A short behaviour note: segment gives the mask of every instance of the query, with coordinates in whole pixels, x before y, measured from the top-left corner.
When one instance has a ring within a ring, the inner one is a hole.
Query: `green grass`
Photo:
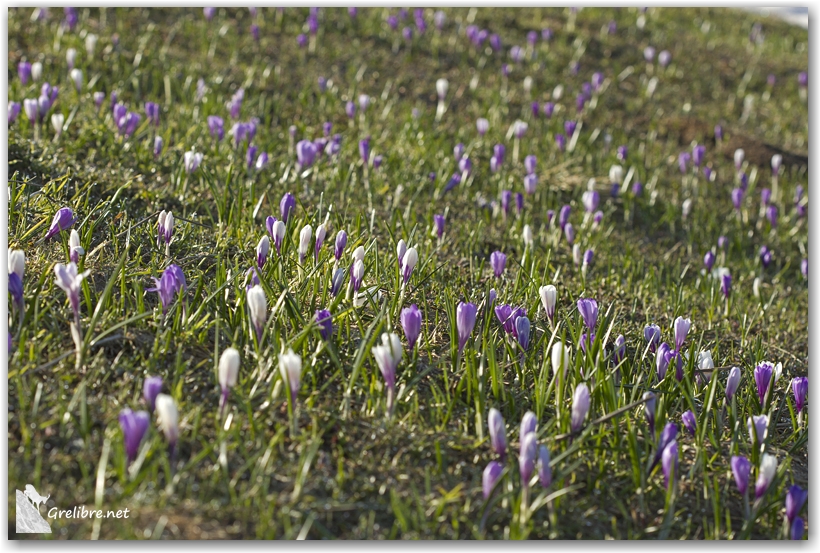
[[[31,483],[54,507],[130,508],[130,519],[51,521],[54,538],[433,538],[694,539],[785,538],[783,498],[792,482],[807,489],[807,416],[798,427],[789,382],[808,371],[808,287],[799,266],[807,254],[807,218],[797,218],[792,199],[797,185],[807,186],[808,111],[797,87],[797,74],[808,66],[807,31],[766,19],[763,44],[752,47],[748,36],[758,16],[724,9],[649,9],[644,29],[636,27],[637,9],[583,9],[569,31],[567,9],[448,9],[446,27],[438,33],[426,9],[427,32],[419,37],[411,14],[392,32],[384,9],[360,9],[355,20],[343,9],[322,9],[314,48],[298,49],[295,36],[306,31],[307,9],[259,9],[260,42],[252,40],[248,10],[220,10],[210,23],[199,9],[81,9],[75,32],[59,31],[62,9],[52,9],[48,21],[32,21],[30,9],[9,9],[9,100],[38,97],[40,83],[21,84],[14,69],[22,58],[44,62],[43,80],[61,87],[54,109],[66,115],[66,127],[58,141],[48,121],[37,137],[23,112],[9,128],[9,247],[26,252],[25,317],[9,316],[14,348],[9,357],[9,533],[14,532],[14,490]],[[745,420],[761,412],[752,371],[763,360],[783,363],[783,373],[764,407],[771,420],[765,450],[778,458],[777,478],[748,522],[728,465],[731,455],[753,456]],[[142,381],[158,374],[179,408],[181,434],[175,458],[152,422],[134,466],[128,468],[118,416],[123,408],[143,409]],[[73,317],[64,292],[54,284],[54,264],[67,262],[67,239],[41,242],[55,211],[64,205],[75,210],[88,278],[81,293],[81,323],[87,340],[77,369],[69,325]],[[288,226],[281,261],[273,251],[260,276],[270,311],[261,347],[256,344],[245,304],[245,272],[255,263],[257,243],[285,191],[295,194],[298,206]],[[692,438],[680,427],[680,480],[668,494],[660,467],[647,471],[656,447],[638,404],[646,389],[658,391],[657,429],[692,408],[699,428]],[[387,419],[384,382],[370,350],[383,332],[400,332],[398,311],[415,302],[423,314],[421,339],[399,364],[395,416]],[[538,441],[552,452],[553,483],[547,491],[534,484],[524,513],[518,469],[518,423],[528,409],[538,415]],[[692,318],[685,379],[659,382],[642,333],[645,323],[659,324],[668,343],[676,316]],[[329,295],[335,233],[342,228],[350,235],[341,266],[348,267],[354,247],[366,247],[364,286],[381,292],[361,309]],[[494,407],[502,411],[509,444],[505,475],[488,506],[482,497],[481,474],[493,455],[487,433],[487,413]],[[261,172],[245,169],[245,148],[232,146],[227,102],[240,86],[246,90],[240,120],[260,119],[254,144],[271,158]],[[342,153],[299,174],[289,127],[296,126],[296,140],[319,138],[326,120],[342,135]],[[501,302],[525,306],[534,330],[524,360],[486,303],[491,287]],[[575,149],[561,154],[553,138],[575,114],[575,95],[596,70],[606,77],[603,90],[583,115]],[[508,189],[523,193],[524,156],[537,155],[539,184],[519,217],[479,207]],[[188,285],[185,304],[175,300],[164,319],[156,293],[145,292],[171,261],[183,269]],[[303,371],[293,430],[276,354],[290,347],[303,358]],[[231,345],[240,351],[243,365],[225,417],[219,419],[218,359]],[[779,224],[774,230],[759,214],[761,188],[770,187],[773,147],[790,160],[780,177]],[[546,212],[570,204],[578,243],[595,254],[586,276],[573,263],[572,250]],[[644,194],[610,198],[608,173],[620,144],[629,147],[624,171],[644,184]],[[112,92],[143,120],[131,139],[118,136],[107,97],[98,111],[90,95]],[[328,220],[331,229],[318,262],[298,266],[299,229]],[[702,273],[704,255],[723,234],[729,240],[716,265],[730,269],[733,279],[728,311],[718,283]],[[705,145],[716,182],[680,173],[677,160],[694,139]],[[601,311],[591,356],[577,348],[583,328],[575,303],[579,297],[597,298]],[[569,439],[571,398],[584,370],[593,400],[585,430]],[[458,357],[454,315],[459,300],[479,305],[478,323],[462,356]],[[750,185],[739,215],[732,206],[734,148],[745,148]],[[400,237],[418,248],[420,260],[402,298],[395,248]],[[556,35],[518,66],[507,56],[511,45],[526,45],[526,32],[550,26]],[[469,22],[501,35],[502,53],[478,52],[464,35]],[[456,168],[452,148],[461,141],[473,163],[473,174],[446,195],[442,191]],[[572,367],[565,383],[551,369],[549,352],[556,339],[573,344]],[[584,218],[581,196],[591,178],[600,194],[604,220],[596,230]],[[178,219],[168,259],[156,243],[156,214],[165,208]],[[559,290],[554,333],[540,307],[538,287],[552,282]],[[546,102],[559,82],[566,88],[552,119],[531,117],[530,101]],[[707,386],[695,383],[695,358],[710,349],[718,370]],[[333,311],[334,337],[325,344],[311,320],[320,307]],[[65,51],[73,46],[86,82],[79,95],[68,78]],[[357,142],[366,136],[384,161],[379,170],[363,168]],[[724,408],[724,387],[729,366],[743,369],[736,401]],[[673,53],[670,67],[647,66],[642,51],[649,44]],[[508,128],[518,118],[530,123],[515,163]],[[372,97],[368,111],[348,121],[343,106],[363,93]],[[446,114],[437,123],[435,81],[449,79]],[[226,139],[217,145],[208,132],[207,115],[225,117]],[[193,148],[206,155],[199,171],[186,175],[181,156]],[[509,255],[503,279],[494,278],[488,259],[496,249]],[[627,358],[614,370],[611,344],[620,333],[626,338]],[[157,131],[146,122],[145,101],[161,104],[161,123]],[[495,143],[508,146],[503,170],[489,172]],[[446,233],[440,242],[433,233],[434,214],[447,214]],[[764,244],[774,251],[773,264],[764,270],[756,252]],[[84,51],[88,31],[100,36],[93,58]],[[490,120],[490,131],[481,139],[474,128],[478,116]],[[534,249],[524,252],[523,225],[534,230]],[[151,153],[155,132],[166,144],[158,160]],[[714,141],[713,127],[720,122],[727,133],[722,144]],[[201,102],[195,99],[198,78],[208,85]],[[413,42],[401,39],[402,27],[413,26]],[[653,76],[659,81],[651,99],[644,92]],[[316,83],[320,75],[332,82],[323,94]],[[689,197],[693,208],[684,220],[681,205]],[[604,34],[609,20],[617,21],[616,35]],[[751,96],[754,108],[744,117],[744,98]],[[778,80],[769,95],[766,79],[771,72]]]

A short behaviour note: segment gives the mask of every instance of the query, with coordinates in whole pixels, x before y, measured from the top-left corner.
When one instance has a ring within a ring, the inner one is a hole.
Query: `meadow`
[[[808,439],[808,31],[757,14],[710,8],[547,9],[225,8],[14,8],[8,10],[8,353],[9,537],[42,539],[807,539]],[[50,519],[53,534],[15,534],[15,492],[30,484],[46,499],[42,509],[130,509],[128,519]]]

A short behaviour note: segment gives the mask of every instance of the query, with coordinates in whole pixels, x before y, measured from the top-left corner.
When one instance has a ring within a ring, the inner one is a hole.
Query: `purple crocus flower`
[[[216,13],[216,8],[212,7],[207,7],[203,8],[203,13],[207,21],[211,21]]]
[[[674,439],[665,447],[662,453],[662,466],[664,477],[665,486],[668,488],[671,482],[673,482],[678,479],[679,463],[678,446],[676,441]]]
[[[337,261],[340,260],[346,246],[347,242],[347,234],[344,230],[340,230],[336,236],[334,248],[334,254]]]
[[[731,193],[731,197],[733,205],[736,210],[740,211],[742,204],[744,193],[743,189],[739,188],[734,188]]]
[[[143,397],[151,412],[154,411],[156,397],[161,391],[163,382],[161,377],[157,376],[145,378],[143,389]]]
[[[11,124],[15,122],[21,111],[21,104],[18,102],[10,101],[8,105],[8,124]]]
[[[567,223],[563,228],[566,239],[569,245],[574,245],[575,233],[573,225],[571,223]]]
[[[249,144],[246,153],[246,165],[248,169],[251,169],[253,166],[255,156],[258,149],[256,146]]]
[[[516,212],[519,216],[522,213],[524,205],[524,198],[523,194],[519,192],[515,194]],[[534,193],[534,189],[533,191],[529,193]],[[533,174],[532,177],[536,177]]]
[[[583,383],[579,383],[576,388],[573,395],[573,401],[571,411],[571,432],[576,433],[580,430],[590,408],[590,392],[588,386]]]
[[[808,83],[808,79],[807,72],[803,71],[805,72],[800,72],[798,75],[798,86],[801,88],[807,88]]]
[[[561,135],[560,133],[555,135],[555,141],[557,146],[562,153],[565,151],[566,145],[566,138],[562,133]]]
[[[731,401],[733,397],[739,386],[741,373],[739,367],[731,367],[729,375],[727,379],[726,390],[726,397],[728,401]]]
[[[759,255],[762,264],[764,268],[767,268],[770,264],[772,260],[772,253],[766,246],[762,246],[759,251]]]
[[[444,233],[446,220],[444,216],[437,213],[434,217],[434,223],[436,231],[437,236],[440,240]]]
[[[770,204],[766,210],[766,216],[769,222],[772,229],[776,228],[777,226],[778,209],[776,205]]]
[[[315,320],[319,327],[320,334],[323,340],[328,341],[331,337],[333,333],[332,316],[329,310],[323,309],[315,311]]]
[[[530,338],[531,326],[529,319],[525,316],[518,316],[515,321],[515,326],[518,343],[519,343],[523,350],[527,350]]]
[[[765,207],[769,205],[771,199],[771,195],[772,195],[771,189],[767,188],[765,188],[761,190],[761,204]]]
[[[500,278],[504,272],[507,258],[505,254],[500,251],[496,251],[491,254],[490,260],[491,266],[497,279]]]
[[[297,161],[302,168],[307,168],[313,165],[317,155],[317,150],[315,144],[309,140],[302,140],[297,143],[296,147]]]
[[[283,196],[280,202],[280,208],[281,220],[286,224],[288,220],[293,213],[296,207],[296,202],[295,198],[291,193],[287,192]]]
[[[808,278],[808,260],[804,258],[801,262],[801,272],[804,278]]]
[[[621,363],[624,359],[626,355],[626,350],[625,339],[623,335],[619,335],[614,342],[614,350],[613,354],[615,363],[617,364]]]
[[[616,154],[616,156],[618,160],[622,161],[622,162],[626,160],[628,153],[627,147],[624,145],[617,147]]]
[[[586,326],[590,331],[594,331],[597,324],[598,310],[598,306],[597,301],[593,299],[582,298],[577,301],[578,310]]]
[[[501,195],[501,206],[505,216],[508,214],[510,205],[510,200],[512,197],[512,191],[508,190],[502,190]]]
[[[644,393],[643,398],[645,400],[644,409],[645,417],[650,429],[650,434],[654,435],[656,410],[656,404],[657,396],[652,392],[648,391]]]
[[[400,317],[401,325],[408,343],[408,349],[412,351],[419,336],[421,330],[422,316],[420,311],[417,306],[414,304],[409,307],[401,310]]]
[[[347,272],[344,268],[337,268],[334,273],[331,280],[331,296],[335,298],[341,290],[344,283]]]
[[[489,121],[484,118],[479,118],[476,122],[477,131],[482,138],[489,130]]]
[[[791,384],[795,402],[795,407],[800,414],[804,408],[808,391],[808,377],[795,377],[792,381],[792,386]]]
[[[157,103],[151,102],[145,102],[145,108],[146,116],[153,126],[158,127],[160,122],[160,107]]]
[[[454,173],[450,179],[445,187],[444,192],[448,192],[457,185],[461,182],[461,175],[458,173]],[[435,173],[431,173],[431,180],[435,180]]]
[[[257,267],[253,266],[247,270],[245,279],[246,285],[246,292],[250,290],[253,286],[262,285],[258,275]]]
[[[207,122],[209,129],[210,135],[216,138],[219,143],[224,137],[224,121],[221,117],[215,116],[207,116]]]
[[[521,438],[519,458],[519,469],[521,480],[522,487],[527,487],[535,469],[538,454],[537,437],[535,432],[530,432]]]
[[[160,279],[153,278],[156,287],[145,290],[149,292],[158,292],[162,306],[163,314],[167,313],[168,308],[173,301],[175,295],[182,292],[186,287],[185,281],[181,270],[178,266],[171,264],[163,273]]]
[[[73,31],[78,21],[78,17],[76,9],[72,7],[65,7],[64,10],[65,18],[63,22],[64,27],[69,29],[69,30]]]
[[[655,352],[656,349],[661,340],[661,330],[659,326],[654,324],[647,324],[644,329],[644,336],[649,346],[650,352]]]
[[[675,347],[675,351],[680,352],[682,347],[691,328],[691,323],[690,319],[684,319],[681,315],[675,319],[674,324]]]
[[[564,122],[564,131],[565,129],[566,136],[571,137],[574,133],[577,126],[577,122],[575,121],[569,120]]]
[[[716,258],[715,254],[711,251],[708,251],[705,255],[703,261],[707,272],[710,272],[715,264]]]
[[[774,371],[774,366],[768,362],[761,362],[754,370],[754,377],[756,384],[761,408],[763,407],[764,401],[771,382]]]
[[[555,105],[553,102],[548,102],[543,105],[543,106],[542,110],[544,115],[548,119],[552,117],[554,111]]]
[[[456,315],[456,324],[458,335],[459,353],[461,353],[475,326],[477,310],[475,304],[471,303],[460,302],[457,308]]]
[[[120,413],[119,418],[119,422],[123,435],[125,448],[129,464],[135,460],[139,451],[139,447],[147,430],[150,420],[148,412],[144,411],[133,412],[130,408],[125,408]]]
[[[458,165],[459,171],[467,176],[471,175],[472,168],[472,164],[471,160],[467,157],[463,157],[459,160]]]
[[[693,147],[692,160],[695,166],[699,168],[702,164],[704,160],[706,151],[706,147],[703,145],[697,145]]]
[[[491,447],[503,460],[506,455],[506,448],[507,446],[505,424],[502,415],[497,409],[491,408],[488,415],[488,427]]]
[[[721,277],[721,290],[725,298],[728,299],[730,295],[731,291],[731,284],[732,280],[731,276],[728,272],[724,272]]]
[[[464,155],[465,151],[465,147],[463,143],[458,143],[454,148],[454,156],[456,161],[460,161],[461,159]]]
[[[790,530],[790,540],[802,540],[804,529],[804,520],[800,517],[796,517],[791,525]]]
[[[661,381],[665,378],[670,360],[674,355],[674,353],[666,342],[662,342],[657,348],[656,353],[656,364],[658,380]]]
[[[497,461],[491,461],[484,470],[482,478],[482,488],[484,499],[486,502],[490,497],[497,484],[500,479],[503,472],[503,466]]]
[[[655,456],[652,464],[650,468],[650,472],[654,468],[661,459],[662,454],[669,444],[675,441],[678,431],[678,427],[674,422],[669,422],[664,427],[661,434]]]
[[[696,418],[694,414],[691,410],[688,410],[682,414],[682,422],[684,426],[690,434],[690,435],[694,436],[695,434],[697,424],[696,423]]]
[[[72,210],[68,207],[63,207],[56,212],[49,229],[43,240],[47,240],[61,232],[72,227],[76,221]]]
[[[807,499],[808,491],[803,489],[797,485],[793,485],[788,488],[785,500],[786,517],[790,523],[795,521]]]
[[[600,195],[597,191],[593,190],[586,190],[582,196],[582,202],[586,211],[589,213],[593,213],[597,208],[599,204],[600,199]]]
[[[740,456],[732,456],[730,463],[731,468],[738,490],[741,495],[746,495],[748,487],[751,471],[751,464],[746,457]]]
[[[687,152],[681,152],[678,159],[680,172],[685,173],[687,172],[688,164],[691,159],[691,155]]]
[[[154,139],[153,154],[155,158],[158,158],[161,154],[163,147],[164,140],[161,136],[157,135]]]
[[[359,150],[362,161],[366,166],[369,163],[370,153],[370,137],[367,137],[359,142]]]

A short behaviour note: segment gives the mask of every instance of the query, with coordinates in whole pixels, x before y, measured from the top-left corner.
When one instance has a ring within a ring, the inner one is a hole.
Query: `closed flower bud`
[[[500,412],[496,408],[491,408],[488,417],[488,424],[491,448],[503,459],[506,455],[506,449],[507,445],[506,440],[506,432],[503,418]]]

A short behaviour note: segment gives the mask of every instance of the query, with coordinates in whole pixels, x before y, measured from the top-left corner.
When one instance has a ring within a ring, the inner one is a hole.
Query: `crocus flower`
[[[766,209],[766,216],[770,224],[773,229],[777,227],[777,223],[778,209],[776,205],[770,204]]]
[[[437,213],[434,217],[434,225],[436,230],[436,234],[439,239],[441,239],[444,233],[445,226],[446,220],[444,216]]]
[[[261,347],[261,342],[267,315],[267,299],[263,288],[259,285],[253,285],[247,292],[247,303],[250,317],[256,333],[257,341]]]
[[[369,137],[359,141],[359,150],[362,161],[366,166],[369,162],[370,154],[370,141]]]
[[[517,338],[517,330],[515,324],[518,317],[526,316],[526,310],[520,307],[516,308],[506,304],[503,304],[495,307],[495,313],[499,321],[507,334],[511,334]]]
[[[537,164],[537,160],[536,156],[532,155],[527,155],[524,160],[524,166],[527,174],[531,174],[535,173],[536,168]]]
[[[372,348],[372,352],[384,379],[387,389],[387,404],[388,414],[392,414],[395,391],[396,377],[396,370],[403,357],[403,350],[400,341],[399,336],[394,333],[383,333],[381,339],[381,344]]]
[[[207,116],[207,122],[209,129],[210,135],[215,138],[216,138],[219,143],[224,137],[225,132],[224,129],[224,121],[221,117],[215,116]]]
[[[317,149],[314,143],[309,140],[301,140],[296,145],[297,162],[301,168],[307,168],[313,165],[317,155]]]
[[[575,238],[575,231],[573,226],[571,223],[567,223],[563,228],[566,239],[569,245],[573,245]]]
[[[577,121],[568,120],[564,122],[564,128],[566,135],[566,136],[571,137],[574,133],[577,127]]]
[[[774,366],[768,362],[761,362],[754,370],[754,375],[761,408],[763,407],[764,400],[770,384],[774,370]]]
[[[482,478],[482,488],[485,501],[488,500],[499,480],[503,472],[503,467],[498,461],[491,461],[484,470]]]
[[[340,230],[337,234],[335,240],[335,245],[334,254],[337,261],[341,259],[343,253],[346,246],[347,240],[347,234],[344,230]]]
[[[678,430],[678,426],[674,422],[669,422],[664,427],[659,438],[658,447],[652,464],[650,468],[650,472],[654,468],[661,459],[664,451],[668,445],[676,440]]]
[[[791,385],[795,402],[795,406],[799,414],[802,413],[805,404],[808,391],[808,377],[795,377],[792,381]]]
[[[280,374],[283,380],[288,384],[292,402],[295,403],[301,382],[302,361],[300,356],[295,354],[290,347],[286,353],[280,353],[278,356],[278,365]]]
[[[270,251],[270,238],[265,234],[260,240],[257,246],[256,251],[256,256],[257,264],[260,269],[264,266]]]
[[[503,418],[500,412],[496,408],[491,408],[488,415],[488,423],[490,442],[492,448],[503,460],[506,456],[506,447],[507,447],[505,426]]]
[[[164,394],[158,394],[155,401],[155,406],[160,428],[169,444],[172,455],[179,437],[178,414],[178,410],[176,404],[171,396]]]
[[[344,283],[345,278],[347,271],[343,268],[339,268],[335,270],[331,280],[331,295],[335,298],[341,290]]]
[[[21,104],[18,102],[10,101],[8,105],[8,124],[11,124],[15,122],[21,111]]]
[[[23,309],[23,280],[25,269],[25,255],[23,251],[19,250],[8,250],[8,257],[9,279],[9,292],[11,293],[14,306],[21,313]]]
[[[614,348],[613,357],[616,364],[621,362],[624,360],[626,353],[625,339],[623,335],[619,335],[614,342]]]
[[[550,322],[554,322],[555,308],[557,297],[557,290],[553,284],[539,287],[539,293],[543,307]]]
[[[419,259],[418,253],[415,247],[410,247],[403,256],[402,261],[402,271],[403,283],[406,285],[410,278]]]
[[[356,107],[354,102],[350,101],[348,101],[345,106],[345,111],[348,117],[351,119],[355,116]]]
[[[351,277],[351,284],[353,292],[358,292],[361,286],[363,280],[364,272],[364,264],[362,259],[356,259],[351,267],[350,271]]]
[[[734,188],[731,193],[732,202],[735,209],[739,211],[741,209],[744,193],[742,188]]]
[[[525,350],[528,348],[530,336],[531,326],[529,319],[525,316],[518,316],[515,320],[516,337],[521,347]]]
[[[20,80],[23,85],[27,85],[31,77],[31,63],[24,61],[18,62],[18,76]]]
[[[163,382],[161,377],[157,376],[149,377],[145,379],[143,387],[143,397],[151,412],[154,412],[156,396],[161,392]]]
[[[472,303],[459,302],[456,312],[456,323],[458,335],[459,351],[459,355],[462,351],[474,328],[476,321],[477,307]]]
[[[573,401],[571,413],[571,430],[574,434],[579,431],[589,411],[590,405],[590,391],[586,384],[582,383],[577,386],[573,395]]]
[[[650,429],[650,434],[654,435],[656,408],[656,395],[652,392],[648,391],[643,394],[644,406],[644,414]]]
[[[592,299],[581,298],[577,302],[578,311],[583,319],[586,326],[590,331],[594,331],[597,324],[598,310],[598,305],[596,300]]]
[[[536,432],[537,426],[537,419],[535,414],[531,411],[527,411],[522,418],[519,434],[520,439],[523,440],[523,437],[530,433]]]
[[[477,130],[480,136],[484,136],[489,129],[489,123],[487,119],[483,118],[479,118],[476,123]]]
[[[670,346],[664,342],[658,346],[656,353],[656,363],[658,379],[660,381],[664,380],[670,360],[675,356],[675,352],[671,350]]]
[[[44,240],[47,240],[64,230],[69,229],[75,222],[75,218],[72,209],[64,206],[58,210],[55,214],[47,234],[45,235]]]
[[[496,251],[491,254],[490,260],[492,268],[496,277],[500,278],[504,271],[506,263],[507,258],[505,254],[500,251]]]
[[[70,234],[69,243],[69,260],[77,265],[79,262],[79,257],[85,253],[83,248],[80,245],[80,239],[76,229],[72,229]]]
[[[705,255],[703,261],[707,272],[711,272],[716,260],[716,256],[712,251],[708,251]]]
[[[309,250],[312,237],[312,227],[308,224],[303,227],[300,232],[300,237],[298,249],[299,261],[300,265],[304,265],[305,260],[307,253]],[[267,239],[267,236],[263,238]]]
[[[315,311],[315,320],[319,327],[320,336],[326,341],[330,339],[333,333],[332,316],[329,310],[323,309]]]
[[[550,454],[548,448],[542,444],[539,448],[538,453],[537,470],[540,484],[544,488],[548,488],[551,484],[552,480],[552,476],[550,464]]]
[[[796,517],[792,523],[790,529],[790,540],[802,540],[804,528],[804,520],[800,517]]]
[[[803,489],[797,485],[793,485],[788,488],[785,500],[786,517],[789,522],[793,523],[799,514],[807,499],[808,491]]]
[[[767,415],[760,415],[758,416],[753,416],[748,418],[747,422],[747,426],[749,433],[751,444],[763,445],[767,436],[768,430],[769,419]]]
[[[760,499],[766,492],[769,488],[775,476],[777,468],[777,458],[772,455],[763,453],[759,469],[759,475],[755,485],[755,498]]]
[[[738,490],[741,495],[745,495],[747,490],[751,471],[751,464],[746,457],[740,456],[732,456],[730,463],[731,468]]]
[[[726,386],[726,398],[730,401],[736,392],[738,388],[740,381],[741,374],[739,367],[732,367],[730,370]]]
[[[37,99],[25,99],[23,102],[24,111],[27,117],[32,124],[38,123],[40,119],[39,114],[39,105]]]
[[[621,162],[626,161],[627,155],[628,155],[628,151],[626,146],[622,145],[617,148],[616,152],[616,156]]]
[[[665,486],[668,488],[670,484],[670,480],[673,481],[678,478],[679,460],[677,441],[673,440],[664,448],[662,455],[662,466],[664,477]]]
[[[502,190],[501,195],[501,204],[505,218],[508,213],[510,205],[510,200],[512,197],[512,191],[508,190]]]
[[[296,207],[296,202],[295,198],[290,192],[285,193],[280,201],[280,208],[281,220],[286,224]]]
[[[647,324],[644,329],[644,336],[649,346],[650,352],[655,352],[656,349],[661,339],[661,330],[659,326],[654,324]]]
[[[688,410],[682,414],[682,422],[684,426],[690,434],[690,435],[694,436],[695,434],[697,424],[695,414],[690,410]]]
[[[552,347],[551,354],[551,364],[554,374],[557,374],[562,368],[565,375],[568,371],[571,364],[571,350],[569,346],[565,346],[562,342],[555,342]]]
[[[60,263],[55,264],[56,285],[66,292],[70,304],[76,320],[79,316],[81,282],[91,273],[88,270],[78,274],[77,265],[71,261],[67,266]]]
[[[537,438],[535,432],[530,432],[524,436],[521,440],[519,458],[519,468],[521,479],[522,487],[527,487],[534,471],[538,455],[537,442]]]
[[[234,387],[237,383],[240,364],[240,357],[239,352],[235,348],[229,347],[221,355],[218,366],[218,380],[221,388],[220,407],[220,414],[222,413],[227,403],[230,388]]]
[[[123,434],[124,444],[129,464],[135,460],[139,451],[139,447],[147,430],[150,420],[148,412],[144,411],[133,412],[131,409],[126,407],[119,413],[119,423]]]
[[[186,172],[190,174],[197,170],[201,163],[204,157],[202,153],[195,152],[192,150],[184,153],[184,167]]]
[[[409,307],[401,310],[400,317],[401,325],[408,343],[408,349],[412,351],[419,336],[421,331],[422,315],[416,304],[414,304]]]
[[[675,347],[675,351],[680,352],[685,342],[687,336],[691,327],[691,323],[690,319],[685,319],[680,316],[675,319],[674,324]]]

